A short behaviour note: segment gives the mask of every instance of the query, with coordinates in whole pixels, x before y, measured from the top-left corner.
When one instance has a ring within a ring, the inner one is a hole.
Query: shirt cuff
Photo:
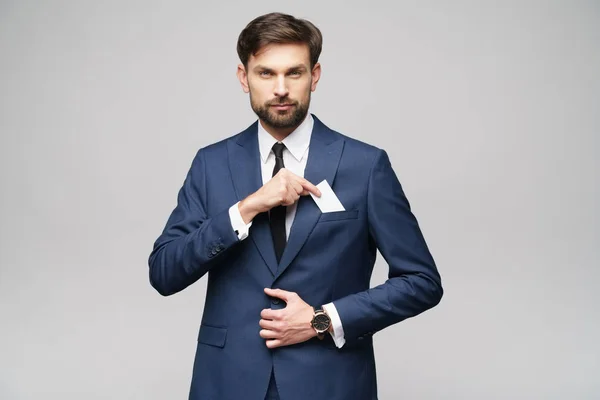
[[[343,328],[342,323],[336,308],[333,303],[329,303],[322,306],[330,318],[333,330],[334,331],[330,333],[337,348],[341,348],[345,343],[344,331]]]
[[[229,208],[229,214],[231,222],[232,228],[237,235],[239,240],[243,240],[248,237],[249,229],[252,224],[252,220],[247,224],[244,222],[238,207],[239,203],[238,202]]]

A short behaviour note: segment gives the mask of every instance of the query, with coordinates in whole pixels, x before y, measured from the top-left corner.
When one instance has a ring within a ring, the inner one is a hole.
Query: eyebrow
[[[289,68],[288,68],[287,72],[294,71],[306,71],[307,69],[305,65],[303,64],[298,64]],[[252,69],[254,70],[252,71],[262,71],[273,72],[273,70],[272,69],[262,65],[258,65]]]

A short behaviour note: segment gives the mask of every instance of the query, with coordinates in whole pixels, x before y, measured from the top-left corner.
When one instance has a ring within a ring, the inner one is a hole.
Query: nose
[[[281,76],[279,76],[276,81],[276,85],[274,89],[274,95],[278,97],[284,97],[288,95],[288,91],[285,79],[285,77]]]

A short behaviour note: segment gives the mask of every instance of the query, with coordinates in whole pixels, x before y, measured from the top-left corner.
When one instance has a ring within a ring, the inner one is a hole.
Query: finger
[[[285,198],[282,204],[288,206],[293,204],[297,201],[300,196],[299,192],[301,193],[303,189],[301,185],[300,185],[295,181],[288,181],[286,188],[286,193]]]
[[[278,339],[279,337],[279,333],[276,332],[271,330],[266,329],[262,329],[261,331],[260,329],[259,335],[264,339]]]
[[[286,181],[280,192],[281,199],[280,201],[280,205],[287,206],[292,204],[295,202],[294,197],[295,192],[291,185],[289,181]]]
[[[297,196],[301,195],[305,190],[301,184],[297,181],[291,181],[290,184],[291,187],[294,191]]]
[[[310,193],[312,193],[307,190],[303,188],[302,189],[302,193],[301,191],[300,196],[306,196],[310,194]]]
[[[299,181],[299,182],[306,191],[312,193],[317,197],[321,197],[321,191],[314,185],[307,180],[303,178]]]
[[[280,330],[278,324],[274,321],[261,319],[260,321],[259,319],[259,326],[264,329],[275,331],[279,331]]]
[[[283,300],[287,303],[295,294],[294,292],[289,292],[281,289],[277,289],[265,288],[264,290],[267,295],[274,297],[276,297]]]
[[[283,321],[275,320],[268,320],[263,319],[259,320],[259,326],[261,326],[261,328],[276,331],[282,331],[286,325],[281,322]]]
[[[263,309],[260,314],[261,318],[262,318],[266,320],[276,320],[280,318],[280,313],[282,313],[278,310],[267,309]]]
[[[269,340],[266,340],[266,345],[267,347],[272,349],[273,348],[279,347],[283,345],[283,342],[279,339],[273,339]]]
[[[278,194],[280,204],[284,204],[288,201],[289,183],[288,181],[281,181],[279,186],[277,196]]]
[[[282,167],[277,173],[275,176],[281,175],[285,175],[286,174],[290,171],[284,167]]]

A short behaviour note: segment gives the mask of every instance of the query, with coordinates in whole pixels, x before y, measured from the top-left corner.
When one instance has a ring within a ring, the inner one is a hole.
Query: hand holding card
[[[324,180],[316,186],[321,192],[321,198],[317,197],[311,193],[310,194],[321,211],[323,213],[339,211],[345,211],[345,209],[339,200],[326,180]]]

